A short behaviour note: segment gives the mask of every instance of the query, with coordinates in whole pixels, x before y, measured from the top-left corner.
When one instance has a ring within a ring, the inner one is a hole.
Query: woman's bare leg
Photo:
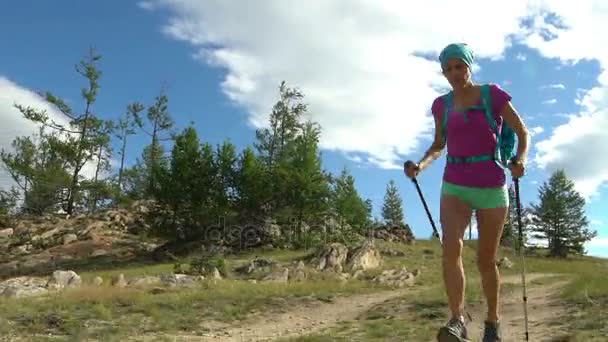
[[[477,265],[481,276],[484,294],[487,300],[488,311],[487,316],[487,320],[491,322],[495,322],[499,320],[499,307],[498,309],[500,284],[499,272],[496,264],[497,258],[497,253],[507,213],[507,208],[493,208],[491,209],[483,209],[477,210],[477,219],[479,236],[478,245]]]
[[[471,207],[457,197],[450,195],[442,195],[441,200],[441,212],[440,217],[443,239],[443,275],[445,287],[448,298],[450,310],[453,318],[464,318],[465,275],[462,260],[463,237],[471,218]]]

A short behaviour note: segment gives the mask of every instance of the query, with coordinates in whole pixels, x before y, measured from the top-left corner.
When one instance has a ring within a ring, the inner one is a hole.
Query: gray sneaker
[[[483,337],[482,342],[498,342],[502,341],[502,338],[500,330],[500,326],[498,322],[494,323],[486,321],[484,323],[484,333]]]
[[[461,319],[453,318],[448,321],[446,325],[440,328],[436,339],[440,342],[468,342],[468,336],[467,329],[465,324]]]

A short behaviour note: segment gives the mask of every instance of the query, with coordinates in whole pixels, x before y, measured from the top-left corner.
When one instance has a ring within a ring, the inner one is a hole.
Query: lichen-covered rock
[[[317,270],[332,270],[338,272],[342,272],[343,268],[348,256],[348,248],[344,245],[340,243],[333,243],[326,245],[317,252],[313,259],[313,264]]]
[[[358,270],[364,270],[374,269],[380,267],[382,263],[382,258],[379,250],[374,246],[373,242],[368,240],[359,247],[354,249],[353,251],[349,253],[347,264],[347,271],[354,272]]]

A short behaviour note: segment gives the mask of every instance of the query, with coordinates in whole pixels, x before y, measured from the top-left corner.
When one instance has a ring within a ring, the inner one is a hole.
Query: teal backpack
[[[465,115],[465,120],[467,120],[466,111],[478,109],[484,110],[486,118],[492,129],[497,134],[497,143],[494,155],[480,155],[462,158],[450,156],[446,156],[449,163],[468,163],[482,161],[493,160],[503,169],[507,167],[509,162],[514,155],[514,151],[516,139],[516,135],[512,128],[503,121],[502,129],[498,133],[498,128],[492,112],[492,104],[489,85],[484,83],[481,87],[481,95],[482,105],[469,107],[464,109]],[[446,136],[448,114],[453,102],[453,92],[451,91],[443,96],[444,104],[444,111],[442,121],[442,132],[444,132],[444,141],[447,141],[447,134]]]

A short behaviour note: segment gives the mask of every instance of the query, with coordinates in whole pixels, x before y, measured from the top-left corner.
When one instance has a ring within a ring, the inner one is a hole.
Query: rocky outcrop
[[[408,224],[389,224],[376,227],[371,231],[371,235],[376,239],[392,242],[411,244],[415,242],[415,237],[411,229]]]
[[[340,243],[332,243],[322,247],[322,248],[317,251],[316,255],[312,258],[312,263],[317,270],[332,270],[338,272],[342,272],[343,268],[348,256],[348,248],[344,245]]]
[[[38,217],[24,218],[16,222],[13,227],[0,231],[0,277],[17,276],[32,274],[45,274],[55,269],[77,267],[76,263],[87,263],[88,258],[98,258],[129,259],[135,256],[148,253],[156,248],[159,244],[160,240],[150,239],[144,241],[134,233],[149,229],[144,220],[144,215],[148,210],[145,204],[137,202],[129,209],[114,209],[92,215],[80,215],[69,218],[52,215]]]
[[[363,270],[363,271],[380,267],[382,263],[382,258],[380,252],[369,239],[361,246],[356,248],[349,252],[346,268],[349,272],[354,272],[359,270]]]
[[[359,270],[366,270],[378,268],[382,265],[382,257],[380,252],[371,240],[367,240],[360,246],[349,249],[344,245],[340,243],[332,243],[324,246],[318,250],[311,260],[311,264],[318,270],[334,271],[341,274],[344,271],[351,272],[355,272]]]
[[[406,268],[402,267],[403,268],[397,269],[385,270],[379,275],[373,278],[373,282],[388,286],[400,288],[414,285],[416,278],[420,273],[417,269],[413,272],[408,272]]]
[[[265,272],[269,272],[277,266],[277,262],[272,260],[261,258],[256,258],[252,260],[248,263],[242,266],[235,268],[235,272],[242,274],[249,275],[255,272],[259,272],[260,271]]]
[[[18,277],[10,279],[0,283],[0,296],[20,298],[25,297],[38,296],[73,288],[77,288],[83,286],[83,282],[80,276],[76,272],[69,270],[57,270],[48,277]],[[191,287],[206,278],[202,276],[194,276],[183,274],[165,274],[126,278],[122,273],[112,278],[110,286],[122,288],[128,287],[135,288],[144,289],[156,286],[164,286],[165,288],[186,287]],[[93,279],[89,286],[102,286],[104,280],[98,276]],[[211,279],[222,279],[218,271]]]

